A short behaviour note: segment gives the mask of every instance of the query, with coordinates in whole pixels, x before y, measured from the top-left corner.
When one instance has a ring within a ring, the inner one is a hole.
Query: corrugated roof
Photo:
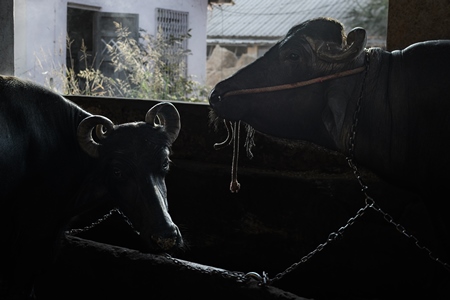
[[[215,38],[269,38],[277,39],[285,35],[291,27],[306,20],[318,17],[330,17],[338,20],[345,24],[347,20],[347,14],[351,9],[356,7],[357,3],[355,0],[246,0],[234,0],[235,5],[229,6],[215,6],[208,13],[208,18],[207,31],[208,39]],[[358,0],[359,4],[364,1]],[[346,26],[346,31],[350,30]]]

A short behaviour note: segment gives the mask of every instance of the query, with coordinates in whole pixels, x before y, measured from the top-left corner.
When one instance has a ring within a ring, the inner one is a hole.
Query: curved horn
[[[354,59],[361,54],[364,49],[366,45],[367,40],[366,36],[366,32],[363,28],[355,28],[348,33],[347,39],[347,43],[342,48],[333,43],[324,43],[317,48],[317,56],[321,59],[331,63],[336,63],[349,61]]]
[[[103,140],[107,137],[108,133],[108,128],[104,128],[106,127],[102,125],[96,125],[96,136],[97,136],[99,140]]]
[[[99,139],[104,139],[107,134],[113,129],[114,125],[111,120],[103,116],[97,115],[93,115],[95,116],[90,116],[82,120],[78,126],[77,133],[78,142],[80,146],[86,153],[95,158],[99,156],[98,149],[100,144],[95,141],[92,136],[93,127],[97,127],[96,133],[97,133]]]
[[[154,126],[159,126],[155,122],[157,117],[159,121],[159,125],[163,126],[165,130],[169,136],[170,143],[174,142],[178,136],[180,129],[181,129],[180,116],[177,110],[174,105],[169,102],[161,102],[152,107],[146,114],[145,118],[145,122],[153,125]]]

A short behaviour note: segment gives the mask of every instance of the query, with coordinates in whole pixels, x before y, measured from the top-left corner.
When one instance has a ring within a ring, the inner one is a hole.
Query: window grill
[[[188,12],[184,12],[159,8],[156,8],[156,30],[160,32],[166,42],[172,46],[165,50],[164,57],[167,67],[166,73],[170,78],[174,78],[176,76],[187,76],[188,29]]]

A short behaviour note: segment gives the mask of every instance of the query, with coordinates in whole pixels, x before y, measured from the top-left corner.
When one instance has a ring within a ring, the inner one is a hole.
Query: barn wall
[[[0,53],[2,57],[0,64],[0,74],[14,74],[14,33],[13,18],[14,20],[13,11],[13,0],[5,0],[0,3],[0,26],[1,30],[0,41]]]
[[[15,3],[15,46],[17,50],[15,60],[16,69],[15,76],[28,78],[43,85],[50,71],[56,67],[59,71],[65,63],[66,45],[66,30],[67,8],[67,1],[59,0],[42,0],[38,1],[18,0]]]
[[[423,41],[437,39],[450,39],[450,1],[446,0],[420,0],[416,1],[406,0],[390,0],[389,5],[388,32],[387,39],[387,49],[390,51],[398,49],[402,49],[414,43]]]

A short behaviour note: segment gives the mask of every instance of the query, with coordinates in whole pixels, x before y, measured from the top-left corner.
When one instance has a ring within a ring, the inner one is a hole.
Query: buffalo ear
[[[317,42],[313,42],[311,38],[307,38],[308,42],[315,45],[311,45],[315,51],[318,58],[325,61],[332,63],[343,63],[348,62],[354,59],[360,55],[363,51],[366,45],[367,40],[366,33],[365,29],[358,27],[349,32],[347,38],[343,41],[342,45],[333,42],[321,41]]]

